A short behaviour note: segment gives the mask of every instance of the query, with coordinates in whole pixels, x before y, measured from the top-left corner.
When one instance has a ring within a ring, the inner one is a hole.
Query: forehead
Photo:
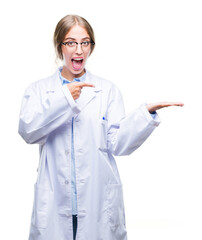
[[[90,38],[90,37],[85,28],[78,25],[74,25],[70,30],[65,36],[65,39],[70,38],[77,39]]]

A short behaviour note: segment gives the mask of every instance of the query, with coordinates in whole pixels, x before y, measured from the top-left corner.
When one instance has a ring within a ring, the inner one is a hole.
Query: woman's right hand
[[[68,84],[67,85],[67,86],[74,100],[78,99],[80,97],[81,91],[83,87],[96,87],[92,84],[81,82],[73,82]]]

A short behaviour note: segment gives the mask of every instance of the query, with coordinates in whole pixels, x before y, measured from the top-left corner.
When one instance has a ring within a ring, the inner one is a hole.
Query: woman
[[[54,35],[54,44],[58,58],[63,60],[63,66],[58,69],[54,75],[31,84],[27,89],[23,98],[20,116],[19,132],[26,142],[31,144],[38,143],[40,150],[40,157],[37,180],[35,186],[35,194],[29,240],[70,240],[74,239],[81,240],[127,240],[127,235],[125,225],[124,208],[121,182],[113,155],[128,155],[140,146],[160,123],[156,110],[170,106],[182,106],[182,103],[164,103],[143,105],[128,116],[125,115],[121,94],[114,84],[91,74],[85,68],[86,61],[95,47],[95,40],[93,30],[87,21],[80,16],[68,15],[57,23]]]

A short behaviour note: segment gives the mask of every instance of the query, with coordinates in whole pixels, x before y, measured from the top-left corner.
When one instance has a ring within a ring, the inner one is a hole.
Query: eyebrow
[[[66,37],[64,41],[69,40],[77,40],[75,38],[69,37],[67,39]],[[83,40],[90,39],[90,37],[85,37],[83,38],[81,39]]]

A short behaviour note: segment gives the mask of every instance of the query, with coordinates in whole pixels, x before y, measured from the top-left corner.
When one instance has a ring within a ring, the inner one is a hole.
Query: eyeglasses
[[[77,47],[79,43],[83,48],[84,47],[88,47],[90,44],[94,45],[96,44],[92,41],[84,41],[80,43],[76,42],[77,41],[70,41],[66,42],[62,42],[61,44],[65,45],[64,46],[72,48],[73,47]]]

